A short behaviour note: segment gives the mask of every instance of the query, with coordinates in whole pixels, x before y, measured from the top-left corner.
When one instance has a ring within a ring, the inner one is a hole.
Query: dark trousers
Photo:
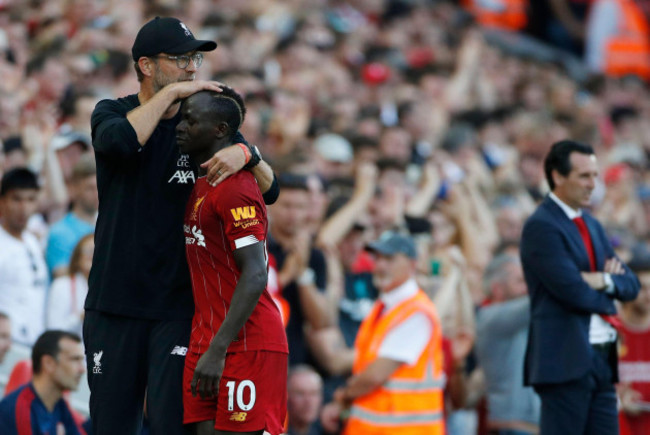
[[[576,434],[595,435],[618,435],[617,401],[611,366],[608,361],[611,357],[612,348],[608,353],[592,349],[592,366],[586,375],[579,379],[559,384],[545,384],[535,385],[535,390],[540,396],[542,405],[540,431],[540,435]]]
[[[191,320],[172,321],[135,319],[87,310],[84,322],[84,337],[90,393],[90,410],[93,435],[135,435],[141,432],[146,391],[147,396],[146,405],[150,435],[183,435],[187,433],[182,423],[183,412],[182,401],[182,381],[185,356],[189,342]]]

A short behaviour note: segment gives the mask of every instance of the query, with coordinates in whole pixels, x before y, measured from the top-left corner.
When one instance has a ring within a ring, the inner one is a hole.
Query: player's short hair
[[[40,335],[33,347],[31,356],[33,371],[34,374],[39,374],[42,369],[42,360],[43,356],[48,355],[56,359],[60,351],[60,341],[65,338],[69,339],[78,343],[81,343],[81,338],[76,334],[71,332],[60,330],[49,330]]]
[[[552,177],[552,171],[555,170],[561,175],[566,176],[570,173],[572,169],[570,159],[571,153],[575,152],[583,154],[592,155],[595,153],[591,146],[576,141],[568,140],[563,140],[553,144],[544,161],[544,167],[545,175],[551,191],[556,187]]]
[[[26,168],[13,168],[4,174],[0,183],[0,197],[4,196],[9,192],[13,190],[18,190],[33,189],[38,190],[39,186],[37,176],[30,170]]]
[[[229,127],[231,132],[231,139],[233,138],[243,123],[246,113],[246,108],[242,97],[233,89],[226,86],[222,86],[222,92],[208,92],[212,97],[210,106],[208,108],[213,115],[215,119],[219,119],[225,121]]]

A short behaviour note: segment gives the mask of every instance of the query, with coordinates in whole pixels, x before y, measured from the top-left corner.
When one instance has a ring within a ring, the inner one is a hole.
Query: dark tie
[[[573,221],[577,226],[581,236],[590,261],[590,271],[596,271],[596,264],[595,255],[592,242],[589,231],[585,223],[583,218],[580,216],[573,219]],[[621,322],[617,315],[609,315],[601,314],[600,316],[608,323],[618,330],[621,326]]]

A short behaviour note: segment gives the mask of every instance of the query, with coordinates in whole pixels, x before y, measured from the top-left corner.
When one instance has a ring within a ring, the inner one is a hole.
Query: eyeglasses
[[[165,58],[171,60],[175,60],[177,67],[181,69],[186,69],[189,65],[191,59],[197,69],[201,66],[203,59],[203,53],[196,53],[190,56],[186,55],[172,56],[174,55],[157,55],[153,57],[160,57]]]

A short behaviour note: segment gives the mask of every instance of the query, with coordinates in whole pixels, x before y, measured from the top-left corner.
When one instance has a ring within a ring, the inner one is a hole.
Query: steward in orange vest
[[[344,387],[337,389],[334,394],[334,402],[325,406],[324,419],[336,418],[341,411],[346,409],[347,420],[343,431],[343,435],[443,435],[445,431],[443,412],[443,391],[445,383],[441,329],[434,305],[414,280],[416,251],[412,238],[389,231],[366,248],[377,255],[372,279],[381,294],[370,313],[362,323],[355,342],[355,359],[352,375]]]
[[[634,0],[606,0],[617,2],[620,11],[617,26],[617,34],[608,39],[605,46],[605,74],[614,77],[619,77],[630,74],[636,75],[646,80],[650,80],[650,27],[642,10],[635,4]]]
[[[523,29],[528,23],[527,16],[528,0],[463,0],[463,5],[465,9],[472,13],[480,24],[486,27],[496,28],[501,30],[516,31]]]

